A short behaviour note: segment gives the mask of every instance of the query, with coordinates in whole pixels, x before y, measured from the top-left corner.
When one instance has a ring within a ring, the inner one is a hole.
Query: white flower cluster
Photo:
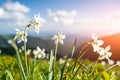
[[[40,49],[38,46],[36,51],[35,49],[33,52],[35,58],[42,59],[46,57],[45,50],[46,49]]]
[[[36,15],[35,14],[34,19],[30,20],[28,25],[26,26],[24,31],[20,31],[19,29],[15,29],[16,31],[16,37],[15,35],[14,40],[17,40],[17,43],[21,43],[23,41],[27,42],[27,29],[31,27],[35,28],[35,32],[39,33],[40,31],[40,29],[39,29],[42,25],[43,22],[46,22],[40,17],[39,13],[38,15]],[[109,64],[112,65],[114,64],[114,61],[110,59],[109,59],[112,54],[113,53],[108,51],[110,50],[110,45],[109,45],[106,47],[105,48],[101,47],[104,43],[104,42],[103,40],[99,40],[98,37],[98,35],[94,34],[92,36],[93,41],[92,43],[93,51],[98,53],[100,56],[99,55],[99,60],[107,59]],[[55,45],[58,45],[58,43],[63,44],[64,44],[64,43],[63,39],[64,40],[66,36],[62,33],[62,31],[58,32],[58,34],[53,36],[52,40],[56,41],[55,42]],[[40,49],[38,46],[36,51],[35,49],[33,52],[35,58],[42,59],[46,57],[45,50],[46,49]],[[26,53],[28,56],[31,52],[31,50],[27,50],[27,53]],[[60,64],[64,63],[64,60],[62,59],[60,59]],[[120,66],[120,61],[117,61],[116,64]],[[100,62],[104,65],[107,64],[103,61]],[[22,52],[22,50],[19,51]]]
[[[60,57],[59,62],[60,65],[65,63],[65,61],[62,57],[61,59]]]
[[[39,16],[41,15],[35,15],[33,20],[31,20],[30,19],[29,24],[24,28],[27,29],[31,27],[34,27],[35,28],[35,32],[39,33],[40,29],[38,28],[41,27],[43,22],[41,21],[45,21]],[[17,40],[17,43],[22,43],[20,42],[24,41],[24,36],[25,38],[25,42],[27,42],[27,37],[26,39],[27,35],[27,31],[20,31],[19,29],[15,29],[16,31],[16,37],[15,35],[14,40]]]
[[[27,42],[27,32],[28,28],[32,27],[35,28],[35,32],[39,33],[40,31],[40,29],[39,29],[42,25],[43,22],[44,24],[45,20],[41,18],[39,14],[37,15],[36,16],[35,14],[34,19],[30,20],[28,25],[25,27],[24,31],[20,31],[19,29],[15,29],[16,31],[16,37],[15,35],[14,40],[17,40],[17,43],[21,43],[23,40],[23,42]],[[43,49],[41,50],[38,46],[36,51],[35,49],[33,52],[33,53],[35,57],[36,58],[40,58],[38,59],[45,58],[46,54],[45,53],[45,49]],[[58,32],[58,35],[56,35],[51,39],[55,40],[55,44],[57,45],[58,43],[63,44],[64,44],[64,43],[63,39],[65,39],[65,35],[62,34],[62,32]],[[31,50],[28,50],[26,54],[29,55],[31,52]],[[19,51],[22,52],[21,48]]]
[[[115,61],[110,59],[110,58],[112,54],[112,52],[109,52],[110,48],[110,45],[109,45],[106,47],[105,48],[101,47],[104,43],[104,41],[100,40],[98,40],[98,36],[94,33],[92,36],[93,42],[92,43],[93,51],[98,53],[100,55],[99,60],[107,59],[108,61],[109,66],[110,65],[114,65],[114,64],[115,62]],[[115,66],[116,65],[120,66],[120,61],[116,61],[116,62]],[[101,61],[102,66],[103,65],[106,65],[106,62],[105,61]]]
[[[99,60],[107,59],[110,63],[110,59],[109,58],[112,54],[112,52],[109,52],[110,48],[110,45],[109,45],[105,48],[100,47],[103,45],[104,41],[100,40],[98,40],[98,36],[95,34],[93,34],[92,37],[93,41],[92,43],[93,49],[93,51],[98,53],[100,55]]]

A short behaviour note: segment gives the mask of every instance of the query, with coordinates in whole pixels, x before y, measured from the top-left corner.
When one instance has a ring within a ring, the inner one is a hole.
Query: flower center
[[[37,22],[34,24],[38,25],[41,23]]]
[[[19,38],[23,37],[23,34],[22,33],[17,35],[19,36],[17,37],[21,37]]]
[[[58,40],[61,40],[62,36],[61,38],[61,35],[58,35]]]
[[[93,44],[98,45],[98,42],[96,41],[94,42],[93,43]]]
[[[107,52],[103,52],[105,53],[102,55],[106,56],[107,54]]]

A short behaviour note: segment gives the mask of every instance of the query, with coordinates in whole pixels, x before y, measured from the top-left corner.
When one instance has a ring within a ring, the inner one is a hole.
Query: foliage
[[[69,66],[66,65],[66,63],[60,65],[59,62],[58,60],[57,62],[56,71],[55,78],[57,78],[53,80],[57,80],[60,79],[61,69],[62,71],[64,67],[64,72],[62,74],[62,80],[89,80],[89,79],[92,80],[119,80],[120,78],[120,72],[119,67],[120,69],[119,65],[118,67],[115,67],[110,70],[106,72],[102,71],[105,69],[109,67],[109,65],[104,66],[102,65],[100,64],[102,63],[97,63],[94,73],[90,76],[87,75],[90,74],[90,73],[92,69],[93,65],[89,67],[92,67],[88,69],[87,70],[87,65],[90,65],[92,62],[88,60],[83,60],[79,61],[79,64],[77,61],[76,68],[75,66],[74,70],[77,70],[78,67],[78,73],[77,71],[76,75],[75,72],[72,72],[73,68],[73,66],[75,63],[75,59],[73,59],[69,62]],[[10,80],[10,79],[6,72],[6,69],[10,71],[14,79],[15,80],[20,80],[20,76],[17,60],[15,56],[14,57],[5,55],[0,55],[1,56],[0,61],[0,80]],[[38,59],[36,64],[35,71],[35,80],[40,80],[40,74],[44,75],[42,77],[46,76],[48,75],[49,61],[50,60],[40,60]],[[31,57],[30,62],[31,69],[33,67],[32,63],[33,59]],[[24,58],[21,54],[21,57],[23,60],[22,62],[24,62],[24,61],[23,57]],[[72,79],[70,78],[72,78],[74,74],[75,74],[75,77]],[[69,59],[65,59],[63,60],[67,60]],[[83,65],[86,65],[86,67],[85,66]],[[46,78],[48,78],[47,76]],[[82,66],[79,66],[80,65]]]

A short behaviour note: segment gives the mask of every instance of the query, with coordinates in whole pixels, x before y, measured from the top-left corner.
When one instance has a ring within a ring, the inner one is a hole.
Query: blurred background
[[[76,37],[77,41],[77,45],[74,57],[76,57],[81,49],[82,45],[84,45],[86,42],[91,41],[91,36],[94,32],[98,34],[100,39],[104,40],[105,44],[102,46],[105,47],[108,45],[111,45],[111,50],[110,50],[113,54],[111,58],[115,60],[120,60],[120,1],[118,0],[67,0],[28,0],[1,0],[0,3],[0,50],[1,48],[3,54],[7,54],[12,55],[14,54],[14,49],[12,49],[11,45],[8,44],[7,40],[12,39],[14,38],[15,34],[15,28],[17,28],[21,30],[23,30],[26,25],[27,24],[28,24],[31,19],[33,19],[35,14],[40,14],[41,18],[44,20],[44,23],[40,29],[40,33],[38,34],[34,33],[34,28],[30,28],[28,37],[27,48],[30,49],[35,49],[37,45],[41,48],[45,48],[47,53],[49,53],[52,47],[53,49],[54,47],[54,41],[52,41],[52,37],[59,31],[62,30],[65,35],[66,35],[65,44],[59,46],[58,54],[58,58],[65,55],[70,56],[72,51],[74,40]],[[97,57],[94,56],[99,56],[95,53],[93,53],[92,48],[90,45],[87,53],[83,58],[88,58],[94,61]],[[17,45],[19,46],[20,47],[24,44],[22,43]],[[88,55],[90,56],[86,56],[86,55]]]

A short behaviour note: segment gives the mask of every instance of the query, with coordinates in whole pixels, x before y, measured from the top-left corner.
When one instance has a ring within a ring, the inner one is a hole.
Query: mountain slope
[[[45,48],[46,52],[49,53],[51,49],[54,49],[55,48],[54,41],[53,42],[52,38],[44,37],[38,37],[28,36],[27,39],[28,37],[27,48],[32,49],[36,49],[37,45],[38,46],[42,49]],[[0,35],[0,49],[2,49],[2,52],[8,54],[15,54],[15,52],[11,45],[9,43],[8,45],[8,40],[11,39],[15,38],[14,37],[14,35]],[[71,54],[72,44],[73,44],[72,40],[70,39],[69,38],[68,36],[66,40],[65,39],[65,44],[63,45],[59,45],[58,48],[58,56],[68,55]],[[16,45],[20,48],[23,46],[23,43],[21,43]],[[68,40],[70,40],[71,42],[70,44]]]
[[[104,48],[109,45],[111,46],[110,52],[111,51],[112,52],[112,56],[109,58],[114,60],[117,61],[115,60],[120,60],[120,33],[117,33],[119,34],[115,34],[110,36],[101,37],[100,39],[104,41],[104,45],[101,47],[105,47]],[[91,45],[90,47],[89,45],[88,50],[84,56],[83,58],[89,58],[91,60],[96,60],[97,59],[99,55],[98,54],[93,52],[93,49]],[[82,46],[79,48],[79,52],[80,51]],[[77,56],[79,53],[78,51]]]
[[[120,60],[120,33],[113,35],[101,38],[103,41],[104,39],[105,44],[104,42],[104,46],[110,45],[111,46],[111,50],[109,50],[113,53],[111,57],[111,58],[115,60]]]

